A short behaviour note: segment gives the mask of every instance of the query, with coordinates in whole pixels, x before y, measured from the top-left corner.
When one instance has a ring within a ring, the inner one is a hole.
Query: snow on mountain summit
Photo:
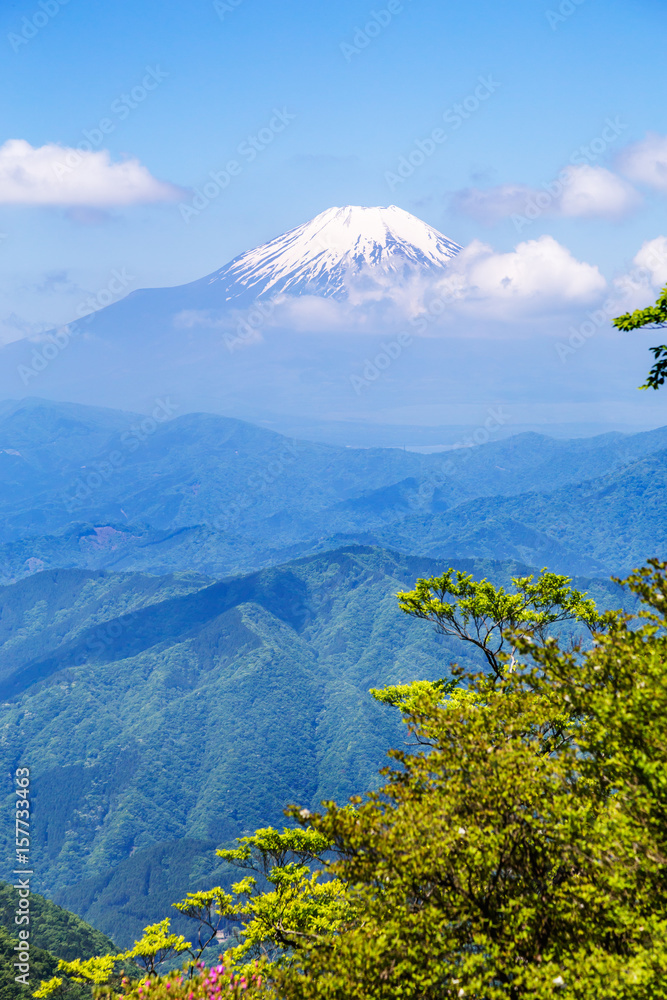
[[[399,279],[417,271],[441,271],[462,248],[430,226],[398,207],[346,207],[329,209],[308,222],[252,250],[245,252],[197,284],[217,287],[227,302],[251,295],[253,299],[261,296],[310,294],[325,297],[345,298],[347,292],[346,284],[357,276],[365,274]]]

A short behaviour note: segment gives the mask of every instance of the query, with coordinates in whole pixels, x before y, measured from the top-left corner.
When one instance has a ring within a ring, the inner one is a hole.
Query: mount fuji
[[[404,327],[406,319],[394,302],[411,278],[439,279],[462,248],[457,243],[401,208],[348,206],[328,209],[315,218],[239,256],[203,278],[175,287],[141,289],[58,330],[14,342],[0,349],[0,399],[36,395],[68,401],[144,409],[165,391],[182,400],[183,408],[229,412],[250,419],[283,411],[298,413],[322,409],[321,382],[327,382],[336,397],[346,390],[350,370],[373,338]],[[353,325],[345,325],[346,307],[351,302],[353,308],[368,301],[376,312],[363,331],[361,347]],[[334,333],[321,319],[333,310],[345,318]],[[259,329],[251,328],[253,315],[260,318]]]
[[[483,425],[489,407],[510,400],[542,405],[545,399],[565,409],[573,394],[571,374],[561,365],[547,336],[509,341],[487,337],[484,329],[470,330],[460,315],[453,335],[416,334],[425,294],[450,272],[462,247],[443,234],[397,206],[329,208],[315,218],[241,255],[203,278],[175,287],[141,289],[59,330],[14,342],[0,349],[0,400],[31,396],[149,413],[167,396],[179,414],[194,411],[222,413],[306,438],[325,426],[341,444],[380,440],[373,427],[406,427],[406,434],[395,434],[398,443],[418,437],[414,428],[444,427],[469,426]],[[591,377],[581,355],[579,378],[587,387]]]
[[[344,298],[348,293],[348,285],[361,277],[405,280],[413,272],[439,273],[462,248],[433,228],[397,206],[371,207],[348,206],[329,209],[308,222],[255,249],[245,252],[214,273],[187,286],[197,295],[210,289],[218,300],[237,304],[242,299],[282,295],[313,295],[325,297]]]
[[[226,311],[250,308],[256,300],[294,299],[306,296],[328,299],[345,300],[351,291],[364,287],[399,285],[415,276],[436,277],[441,276],[462,247],[413,215],[395,206],[383,207],[348,206],[329,209],[307,222],[253,249],[246,251],[219,269],[200,279],[172,288],[137,290],[107,309],[115,310],[124,303],[150,302],[150,307],[159,311],[206,310]],[[108,310],[100,310],[100,317]]]

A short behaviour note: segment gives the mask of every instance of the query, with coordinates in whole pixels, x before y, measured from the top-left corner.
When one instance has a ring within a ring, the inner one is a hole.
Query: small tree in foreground
[[[139,965],[147,973],[153,976],[162,964],[179,955],[187,952],[192,954],[192,945],[182,936],[171,932],[169,917],[160,922],[145,928],[143,936],[139,941],[135,941],[134,947],[117,957],[123,960],[131,960]]]
[[[226,952],[224,961],[233,968],[252,959],[262,959],[264,968],[269,971],[282,965],[310,936],[335,932],[341,925],[344,916],[350,912],[350,905],[345,895],[345,884],[326,874],[328,855],[331,849],[331,841],[311,828],[298,828],[280,831],[270,828],[258,830],[253,836],[238,838],[238,848],[217,851],[218,855],[247,873],[243,879],[233,885],[235,912],[244,925],[237,945]],[[299,809],[299,818],[302,823],[308,822],[309,810]]]
[[[651,329],[663,328],[667,326],[667,285],[662,291],[654,306],[624,314],[614,319],[613,324],[616,328],[625,331],[631,331],[642,328]],[[648,376],[645,384],[639,388],[645,389],[652,388],[656,390],[667,380],[667,344],[649,348],[654,357],[655,363]]]
[[[39,988],[31,994],[38,1000],[65,998],[72,992],[71,983],[82,984],[91,987],[112,986],[117,990],[120,986],[124,968],[129,968],[134,974],[141,973],[154,976],[163,963],[186,951],[192,955],[192,945],[181,936],[170,932],[170,919],[166,917],[163,921],[145,928],[142,938],[134,943],[133,948],[118,954],[93,957],[89,959],[59,960],[58,969],[64,977],[53,977],[49,980],[41,982]]]

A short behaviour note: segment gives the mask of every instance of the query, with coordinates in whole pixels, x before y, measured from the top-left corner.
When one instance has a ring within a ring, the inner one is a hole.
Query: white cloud
[[[175,200],[182,195],[182,191],[170,184],[159,181],[136,159],[130,158],[118,163],[112,163],[107,150],[86,152],[53,144],[35,148],[25,140],[13,139],[0,146],[0,204],[83,206],[107,207]]]
[[[403,330],[428,337],[489,335],[492,328],[503,336],[516,336],[523,320],[524,331],[535,321],[560,323],[564,314],[598,302],[607,287],[598,267],[578,260],[551,236],[519,243],[512,252],[498,253],[490,246],[475,240],[450,262],[443,278],[415,273],[398,281],[395,274],[366,274],[349,279],[347,299],[280,295],[262,313],[230,311],[225,317],[194,311],[180,313],[176,326],[234,330],[242,347],[259,341],[271,327],[301,333],[358,334],[386,334]]]
[[[618,218],[633,210],[639,203],[640,197],[632,185],[622,178],[603,167],[584,164],[564,168],[556,179],[546,183],[539,189],[520,184],[506,184],[488,189],[469,188],[455,194],[452,203],[454,208],[484,223],[493,224],[504,218],[513,218],[519,231],[543,214],[552,217]]]
[[[644,140],[626,147],[620,154],[618,158],[618,167],[627,176],[636,181],[663,192],[667,192],[667,135],[649,132]]]
[[[614,315],[653,305],[659,291],[667,282],[667,237],[662,235],[651,240],[644,242],[632,261],[632,267],[615,279],[611,310]]]
[[[538,239],[522,242],[510,253],[497,253],[488,245],[475,241],[463,250],[450,265],[447,278],[436,289],[446,304],[450,303],[455,310],[461,308],[466,315],[504,320],[544,316],[595,302],[606,288],[606,281],[596,266],[578,260],[551,236],[545,235]]]
[[[589,217],[615,218],[625,215],[639,204],[640,199],[638,193],[629,183],[603,167],[585,165],[566,167],[562,193],[557,200],[555,213],[567,217]]]
[[[667,281],[667,237],[662,235],[644,243],[636,255],[633,262],[636,267],[647,272],[650,277],[650,282],[654,288],[661,288]]]

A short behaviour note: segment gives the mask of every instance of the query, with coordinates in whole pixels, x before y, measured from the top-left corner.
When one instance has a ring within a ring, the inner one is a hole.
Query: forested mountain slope
[[[387,749],[403,736],[393,712],[370,699],[369,687],[447,675],[451,660],[466,661],[467,651],[439,639],[428,625],[404,615],[397,606],[395,592],[443,569],[442,563],[354,546],[241,577],[215,582],[192,576],[164,578],[61,570],[37,574],[0,591],[3,708],[0,759],[9,800],[9,778],[19,758],[33,769],[35,871],[44,890],[88,918],[122,944],[187,889],[212,877],[214,846],[268,823],[280,823],[287,803],[316,806],[324,798],[344,799],[373,785]],[[462,560],[460,567],[504,582],[520,567]],[[618,606],[622,598],[613,584],[585,584],[602,605]]]
[[[12,884],[0,882],[0,1000],[28,1000],[41,981],[57,975],[58,959],[90,958],[96,955],[111,954],[118,950],[111,940],[75,915],[37,893],[30,894],[30,987],[16,982],[17,971],[14,965],[17,957],[16,948],[18,940],[15,918],[18,902],[18,893]],[[73,995],[72,1000],[89,996],[90,990],[82,986],[80,992]]]
[[[432,557],[483,557],[493,559],[516,559],[562,572],[605,575],[624,574],[642,565],[651,557],[666,558],[667,551],[667,450],[663,450],[598,478],[567,486],[551,493],[536,492],[512,497],[491,497],[468,502],[450,510],[421,517],[412,515],[402,522],[379,530],[375,537],[380,542]]]

